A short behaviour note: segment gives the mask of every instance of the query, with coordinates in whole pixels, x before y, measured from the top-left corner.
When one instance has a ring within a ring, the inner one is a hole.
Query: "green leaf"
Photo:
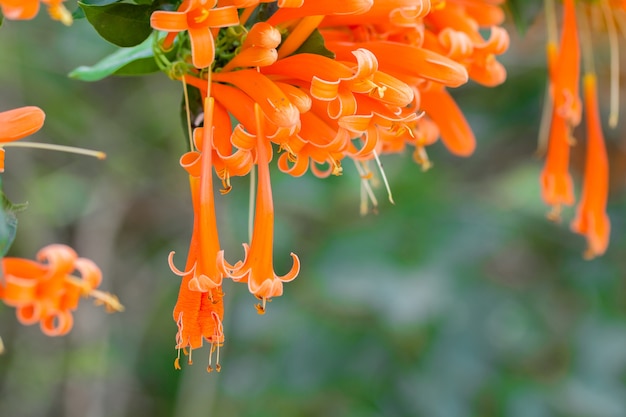
[[[27,203],[19,204],[13,204],[6,196],[3,191],[0,190],[0,201],[2,206],[0,210],[0,258],[5,256],[12,245],[15,238],[18,222],[15,213],[22,211],[27,207]]]
[[[106,5],[118,2],[121,0],[83,0],[84,5],[85,4],[92,5]],[[86,17],[84,12],[82,8],[77,5],[76,9],[72,12],[72,18],[75,20],[82,19]]]
[[[104,58],[93,66],[81,66],[71,71],[68,77],[84,81],[97,81],[112,75],[141,75],[160,71],[153,56],[152,43],[152,39],[148,38],[139,45],[129,48],[122,48],[110,55]]]
[[[153,7],[149,5],[141,5],[126,3],[116,3],[104,5],[93,5],[82,2],[77,3],[84,12],[87,19],[101,36],[106,40],[120,47],[130,47],[138,45],[142,42],[152,33],[152,29],[150,25],[150,17]]]
[[[528,28],[534,21],[543,8],[543,0],[506,0],[505,9],[511,17],[521,35],[524,34]]]
[[[334,53],[325,47],[324,39],[320,32],[316,29],[301,45],[293,54],[310,53],[324,56],[329,58],[334,59],[335,57]]]

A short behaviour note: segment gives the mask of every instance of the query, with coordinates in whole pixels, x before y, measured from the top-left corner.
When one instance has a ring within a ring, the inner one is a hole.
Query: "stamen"
[[[95,299],[97,305],[104,305],[106,311],[110,313],[115,312],[120,312],[124,311],[124,306],[120,303],[118,298],[115,295],[92,288],[83,280],[75,276],[70,275],[66,277],[66,280],[76,286],[82,288],[84,294]]]
[[[619,69],[619,44],[616,26],[612,16],[610,6],[607,0],[603,0],[601,4],[607,27],[609,41],[610,61],[610,102],[609,119],[608,121],[609,127],[614,128],[617,126],[619,117],[619,80],[620,76]]]
[[[228,194],[232,189],[232,187],[230,181],[230,175],[227,169],[224,169],[219,175],[221,179],[223,188],[220,190],[220,194],[223,195]]]
[[[262,304],[256,304],[255,307],[259,315],[264,315],[266,311],[266,302],[267,300],[264,296],[262,299]]]
[[[214,350],[214,344],[211,344],[210,353],[209,351],[208,360],[207,372],[210,373],[213,371],[212,364],[212,358]]]
[[[343,171],[343,169],[341,165],[341,161],[333,159],[332,158],[331,163],[333,167],[331,174],[335,176],[339,176],[342,175]]]
[[[193,350],[190,346],[188,356],[188,362],[187,360],[188,365],[192,365],[193,364],[192,357],[192,352]]]
[[[179,347],[177,350],[177,356],[175,359],[174,364],[174,368],[177,370],[181,370],[180,361],[180,353],[181,349]]]
[[[5,350],[3,342],[1,336],[0,338],[0,354],[3,354]]]
[[[221,346],[218,342],[217,346],[216,361],[216,371],[219,372],[221,371],[221,366],[219,362],[220,360],[220,346]]]
[[[554,105],[551,93],[550,95],[549,80],[544,93],[543,107],[540,122],[537,145],[537,148],[535,152],[535,156],[541,158],[546,154],[548,146],[549,140],[552,111]]]
[[[202,8],[199,16],[194,17],[194,22],[196,23],[200,23],[206,20],[209,16],[209,12],[207,9],[203,8]]]
[[[186,117],[190,150],[194,150],[193,136],[192,133],[191,121],[189,99],[188,95],[187,88],[186,76],[184,74],[181,78],[183,85],[185,105]]]
[[[382,164],[376,151],[373,151],[373,154],[380,172],[386,189],[388,194],[388,198],[390,202],[391,203],[395,205],[390,187],[384,170]]]
[[[554,0],[544,0],[544,12],[546,17],[546,21],[547,39],[549,43],[558,44],[558,37],[557,22],[555,10]]]
[[[546,215],[547,219],[551,221],[556,223],[560,223],[561,222],[561,218],[562,206],[559,204],[555,204]]]
[[[372,212],[377,213],[378,202],[376,197],[369,183],[369,180],[371,176],[371,172],[366,171],[359,161],[354,161],[356,167],[361,179],[361,195],[360,214],[363,216],[368,213],[368,201],[366,197],[368,197],[371,202],[373,207]]]
[[[251,242],[253,233],[254,219],[254,213],[255,209],[254,205],[256,192],[255,193],[256,174],[256,170],[254,165],[250,171],[250,187],[249,198],[250,200],[249,205],[248,228],[248,237]]]
[[[114,295],[109,293],[98,290],[91,290],[88,295],[95,299],[95,305],[104,305],[106,313],[122,312],[125,310],[124,306],[120,303],[118,298]]]
[[[83,155],[95,157],[96,158],[102,160],[106,158],[106,153],[101,151],[97,151],[81,148],[76,147],[53,144],[34,142],[23,142],[14,142],[4,143],[1,147],[14,147],[31,148],[48,150],[64,152]]]
[[[586,13],[580,13],[580,17],[579,22],[580,29],[581,49],[583,61],[583,69],[585,74],[595,74],[595,67],[593,53],[592,37],[591,32],[590,25]]]
[[[421,166],[422,172],[425,172],[432,168],[433,165],[429,158],[424,146],[416,145],[415,152],[414,150],[413,156],[414,160]]]

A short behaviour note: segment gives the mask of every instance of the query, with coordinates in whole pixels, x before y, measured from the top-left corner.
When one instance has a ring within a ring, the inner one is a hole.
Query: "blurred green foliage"
[[[94,63],[116,49],[102,41],[84,20],[67,29],[43,16],[33,22],[5,22],[0,33],[0,109],[36,104],[47,112],[46,125],[32,140],[96,148],[108,153],[106,162],[33,150],[8,148],[5,191],[13,201],[29,201],[29,210],[19,214],[20,225],[12,254],[31,258],[40,247],[56,241],[70,244],[100,265],[105,273],[104,289],[116,293],[127,308],[123,314],[109,315],[85,302],[79,309],[72,334],[62,339],[48,339],[35,327],[20,327],[11,308],[0,307],[0,333],[8,351],[0,357],[0,416],[154,416],[264,416],[584,417],[623,417],[626,413],[626,251],[623,183],[614,186],[609,211],[613,226],[611,247],[603,258],[583,261],[584,238],[570,234],[567,226],[548,223],[539,195],[540,161],[533,156],[544,84],[543,61],[528,59],[538,42],[530,36],[515,40],[505,60],[510,68],[509,82],[493,90],[468,86],[455,93],[478,135],[477,154],[466,160],[450,157],[439,143],[428,149],[436,167],[423,174],[407,154],[383,157],[397,205],[387,204],[383,188],[376,190],[381,203],[378,215],[359,216],[359,177],[347,162],[342,177],[319,180],[310,175],[295,179],[272,171],[277,216],[275,254],[279,274],[289,266],[289,251],[297,252],[304,264],[301,273],[269,307],[266,316],[257,316],[247,286],[226,282],[225,344],[221,353],[222,373],[206,374],[208,348],[194,352],[194,365],[173,370],[175,325],[171,317],[180,279],[169,271],[166,254],[175,249],[178,263],[184,258],[192,227],[187,177],[177,161],[187,144],[179,122],[181,85],[160,74],[143,78],[114,78],[86,84],[66,77],[73,68]],[[241,256],[247,232],[248,180],[235,179],[233,192],[218,199],[221,239],[229,261]],[[617,132],[609,132],[609,139],[617,143]]]

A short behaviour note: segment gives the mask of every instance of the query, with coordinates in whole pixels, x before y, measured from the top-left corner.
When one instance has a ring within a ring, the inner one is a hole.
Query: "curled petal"
[[[59,275],[66,275],[70,273],[76,268],[73,267],[78,256],[74,250],[68,246],[59,244],[54,244],[42,248],[37,254],[37,258],[38,260],[47,262],[49,270],[48,276]]]
[[[298,276],[300,269],[300,262],[299,258],[295,253],[291,252],[290,255],[292,258],[293,262],[292,267],[289,272],[282,276],[276,276],[276,278],[283,282],[289,282],[293,280]]]
[[[357,44],[361,47],[368,49],[378,57],[379,70],[389,73],[400,74],[427,79],[451,87],[457,87],[466,83],[469,78],[464,66],[448,58],[430,50],[400,43],[384,41],[373,41]],[[350,50],[354,48],[354,44],[338,42],[329,42],[327,46],[337,54],[337,59],[346,59]]]
[[[175,251],[171,251],[168,256],[168,264],[171,270],[174,274],[182,277],[193,273],[195,269],[195,264],[192,265],[188,271],[182,271],[178,269],[175,265],[173,261],[173,258],[175,254]]]
[[[41,319],[40,326],[43,333],[49,336],[61,336],[67,334],[71,329],[73,325],[73,315],[68,311],[57,310],[52,312],[51,312]]]
[[[78,258],[75,262],[75,267],[79,272],[83,280],[90,290],[97,288],[100,284],[102,280],[102,274],[100,269],[94,262],[89,259],[83,258]]]
[[[31,325],[36,323],[40,321],[42,310],[41,304],[38,302],[31,303],[19,306],[16,309],[16,315],[19,322],[24,325]]]
[[[191,177],[198,178],[200,177],[201,163],[201,153],[194,151],[190,151],[182,155],[179,162],[182,167],[186,170]],[[194,130],[198,131],[199,129]]]

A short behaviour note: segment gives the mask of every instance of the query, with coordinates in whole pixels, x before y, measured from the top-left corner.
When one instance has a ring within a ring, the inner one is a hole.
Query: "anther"
[[[195,17],[194,18],[195,23],[200,23],[206,20],[209,16],[209,12],[207,9],[203,8],[202,8],[200,12],[200,15]]]

